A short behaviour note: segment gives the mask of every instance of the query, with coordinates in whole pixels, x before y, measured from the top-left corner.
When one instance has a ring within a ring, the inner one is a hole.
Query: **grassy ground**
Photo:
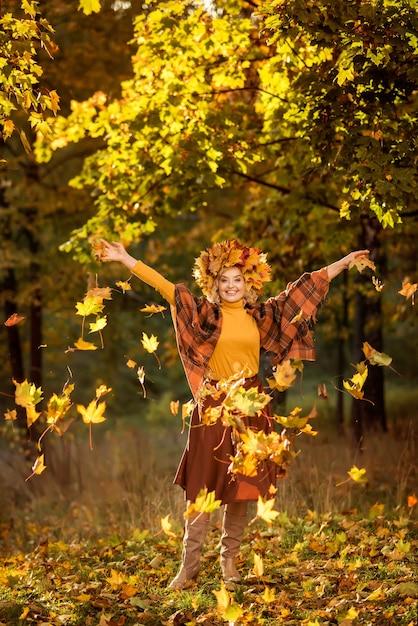
[[[280,481],[274,509],[280,513],[271,525],[255,517],[255,507],[249,511],[249,524],[238,559],[244,584],[224,590],[219,573],[220,511],[214,512],[197,584],[181,592],[168,591],[167,584],[175,574],[180,560],[184,503],[181,491],[170,483],[185,440],[166,432],[151,437],[130,426],[96,434],[93,452],[88,449],[87,435],[73,435],[49,452],[46,472],[25,482],[31,470],[18,453],[4,447],[0,460],[0,625],[154,626],[159,625],[275,624],[316,626],[335,625],[416,626],[418,622],[418,518],[413,496],[417,494],[417,441],[412,420],[404,412],[402,422],[394,423],[389,433],[369,433],[363,443],[361,454],[321,421],[318,436],[300,442],[301,451],[287,478]],[[366,470],[367,484],[357,484],[346,474],[353,465]],[[161,519],[167,517],[172,525],[168,534],[162,530]]]

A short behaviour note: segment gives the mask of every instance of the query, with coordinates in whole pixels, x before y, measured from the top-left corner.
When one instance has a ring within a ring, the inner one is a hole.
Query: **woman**
[[[246,523],[247,503],[274,494],[276,475],[274,463],[265,462],[258,467],[257,475],[251,478],[230,472],[228,468],[235,451],[230,430],[219,422],[206,426],[200,421],[204,410],[221,402],[202,392],[208,380],[212,383],[235,375],[244,370],[249,374],[245,381],[245,388],[264,389],[258,375],[260,351],[273,353],[273,364],[292,358],[315,360],[315,350],[309,323],[315,320],[316,310],[327,295],[330,281],[348,267],[353,260],[367,257],[368,250],[356,251],[320,270],[304,274],[277,296],[260,303],[255,302],[264,285],[270,278],[270,268],[265,255],[255,248],[244,246],[236,240],[226,240],[202,251],[195,263],[194,276],[204,295],[196,298],[183,284],[175,285],[145,264],[131,256],[120,243],[109,243],[103,240],[100,258],[104,261],[118,261],[139,278],[156,289],[171,304],[179,352],[195,402],[187,444],[174,481],[183,487],[188,504],[194,501],[200,490],[205,488],[225,505],[222,526],[221,549],[221,569],[225,582],[239,582],[241,578],[236,566],[235,559],[240,547]],[[181,569],[168,587],[179,590],[198,574],[202,550],[209,522],[209,513],[200,513],[186,520]],[[247,420],[246,425],[258,431],[272,432],[268,411],[264,411],[261,415]]]

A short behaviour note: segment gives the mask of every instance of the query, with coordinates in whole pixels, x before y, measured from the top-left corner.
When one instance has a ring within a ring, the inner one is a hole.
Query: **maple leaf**
[[[92,400],[87,407],[80,404],[76,404],[78,412],[81,414],[84,423],[89,424],[89,430],[90,450],[94,449],[93,448],[92,439],[92,424],[97,423],[101,423],[106,419],[103,415],[106,408],[106,404],[104,401],[99,403],[98,404],[96,400]]]
[[[112,568],[111,571],[111,576],[107,578],[106,577],[106,582],[108,582],[113,590],[117,590],[126,580],[126,576],[123,574]]]
[[[226,612],[230,605],[230,597],[223,580],[221,580],[221,587],[219,591],[215,590],[213,592],[217,600],[217,609],[222,615]]]
[[[362,389],[367,378],[368,374],[368,369],[363,362],[356,365],[357,372],[353,376],[352,378],[347,381],[344,380],[343,383],[344,388],[356,399],[363,399],[364,393]]]
[[[364,342],[362,348],[365,358],[373,365],[385,366],[389,366],[392,361],[391,357],[383,353],[379,352],[371,346],[368,342]]]
[[[131,284],[130,284],[129,280],[127,281],[118,281],[116,282],[116,286],[121,288],[123,293],[124,293],[127,291],[132,290]]]
[[[131,369],[134,369],[137,365],[136,361],[133,360],[129,358],[128,359],[126,363],[127,367]]]
[[[21,323],[22,322],[26,319],[25,317],[20,315],[17,313],[13,313],[4,323],[5,326],[9,327],[14,326]]]
[[[170,404],[170,410],[173,415],[177,415],[179,411],[179,400],[175,401],[171,401]]]
[[[377,292],[378,292],[382,291],[384,287],[384,283],[383,283],[375,276],[372,277],[372,282]]]
[[[156,352],[159,342],[155,335],[148,336],[144,331],[142,334],[142,338],[141,342],[145,350],[150,353],[154,354],[157,361],[160,369],[161,369],[161,364]]]
[[[106,260],[106,251],[105,244],[103,241],[99,240],[92,243],[93,253],[94,257],[99,261],[103,261]],[[80,1],[80,5],[81,7],[81,3]]]
[[[197,513],[210,513],[218,509],[221,505],[221,500],[215,500],[215,491],[208,492],[207,488],[205,488],[200,490],[194,502],[191,502],[187,508],[186,512],[184,514],[184,518],[188,519],[192,517]]]
[[[416,293],[418,287],[418,283],[413,283],[415,284],[410,283],[408,278],[405,278],[402,282],[402,289],[398,291],[399,294],[403,296],[408,300],[410,297],[412,300],[413,305],[414,303],[414,299],[415,291]]]
[[[407,499],[407,507],[411,509],[417,504],[418,500],[417,496],[414,493],[413,495],[409,495]]]
[[[68,393],[61,397],[54,393],[47,402],[46,419],[47,423],[52,424],[56,424],[60,420],[64,418],[69,409],[72,405]]]
[[[96,400],[98,400],[105,395],[111,392],[112,390],[113,389],[106,386],[108,385],[103,384],[96,388]]]
[[[5,421],[6,420],[11,421],[15,421],[17,418],[17,413],[16,409],[10,410],[8,408],[4,414]]]
[[[26,380],[20,383],[13,379],[13,382],[16,388],[15,393],[15,401],[17,405],[24,407],[30,406],[34,406],[40,402],[43,397],[43,393],[41,387],[37,388],[34,383],[30,383]]]
[[[224,408],[231,411],[238,411],[243,415],[251,417],[257,415],[271,400],[271,396],[262,392],[260,392],[255,388],[246,389],[241,386],[237,388],[232,388],[230,392],[227,396],[223,404]]]
[[[94,296],[86,296],[82,302],[77,302],[76,305],[77,312],[76,314],[81,316],[86,317],[90,315],[98,315],[103,310],[104,306],[102,299]]]
[[[263,576],[264,572],[264,565],[262,557],[255,553],[254,554],[254,563],[253,570],[256,577],[260,578]]]
[[[374,262],[369,259],[369,258],[364,257],[362,258],[354,258],[349,264],[348,269],[355,267],[360,273],[367,267],[375,271],[376,267]]]
[[[347,472],[350,477],[354,482],[359,483],[367,483],[368,481],[367,477],[366,476],[366,469],[362,468],[360,469],[355,466],[353,466],[350,471]]]
[[[143,390],[143,395],[145,399],[146,397],[146,389],[144,384],[145,376],[145,371],[143,366],[139,366],[137,370],[137,377],[141,385]]]
[[[97,350],[97,346],[90,342],[85,341],[84,339],[80,337],[74,344],[75,349],[81,350],[82,351]]]
[[[297,428],[297,429],[301,430],[305,427],[309,420],[309,416],[303,417],[299,417],[299,413],[303,410],[299,407],[295,407],[288,416],[281,416],[274,414],[274,418],[276,422],[280,424],[286,428],[291,429]]]
[[[95,332],[100,332],[107,324],[107,317],[106,315],[102,317],[98,317],[94,323],[90,323],[89,326],[90,330],[89,331],[90,333]]]
[[[35,475],[39,475],[47,468],[44,464],[44,456],[42,453],[35,461],[32,467],[32,474],[25,479],[26,481],[28,480]]]
[[[106,299],[108,300],[112,300],[112,291],[110,287],[94,287],[88,290],[86,295],[87,297],[91,297],[99,301],[100,300]]]
[[[318,391],[318,398],[321,399],[328,400],[329,398],[327,392],[326,385],[324,384],[320,384],[319,383],[317,393]]]
[[[282,392],[292,386],[297,376],[295,366],[294,368],[290,360],[286,360],[281,364],[276,366],[273,371],[273,379],[267,378],[268,383],[270,388],[275,389]]]
[[[161,305],[157,305],[153,304],[154,305],[147,305],[139,310],[142,312],[151,314],[147,317],[149,317],[156,313],[161,313],[163,317],[165,317],[164,316],[163,312],[167,310],[167,307]]]
[[[166,535],[174,538],[176,537],[175,533],[171,531],[172,526],[171,522],[169,520],[170,515],[169,513],[166,517],[162,518],[161,519],[161,526],[163,531]]]
[[[274,503],[274,499],[270,499],[266,500],[259,496],[257,503],[257,512],[256,517],[260,518],[269,524],[273,523],[272,522],[279,514],[277,511],[273,510]]]

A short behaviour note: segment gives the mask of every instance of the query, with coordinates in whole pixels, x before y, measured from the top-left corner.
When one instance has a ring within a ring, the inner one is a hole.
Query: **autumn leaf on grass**
[[[403,296],[408,300],[410,297],[412,300],[412,304],[414,305],[415,292],[416,292],[418,287],[418,283],[413,283],[415,284],[410,283],[408,278],[405,278],[402,282],[402,289],[398,291],[399,294]]]
[[[270,499],[266,500],[259,496],[258,495],[257,508],[257,512],[256,517],[262,519],[269,524],[273,523],[272,522],[279,514],[277,511],[273,510],[274,503],[274,499]]]
[[[221,582],[221,587],[219,591],[213,589],[213,594],[215,595],[217,602],[217,611],[222,615],[223,619],[231,624],[235,624],[243,614],[243,610],[241,606],[233,601],[228,592],[226,588],[223,579]]]
[[[376,269],[375,263],[368,258],[354,258],[350,263],[348,267],[348,269],[355,267],[360,273],[367,267],[375,271]]]
[[[156,313],[161,313],[164,318],[164,314],[163,312],[167,310],[167,307],[161,305],[157,305],[153,304],[154,305],[147,305],[144,307],[140,309],[140,311],[145,313],[149,313],[148,317],[149,317]]]
[[[103,415],[106,408],[106,404],[104,401],[99,403],[95,400],[92,400],[88,406],[86,407],[80,404],[77,405],[77,410],[81,415],[84,423],[88,424],[89,426],[90,449],[93,450],[92,439],[92,424],[101,423],[106,419]]]
[[[169,514],[165,517],[161,519],[161,526],[163,531],[167,536],[171,537],[176,538],[176,537],[175,533],[171,531],[172,526],[171,522],[169,520],[170,515]]]
[[[257,578],[262,578],[262,577],[264,573],[264,566],[263,562],[262,557],[255,553],[254,554],[254,565],[253,569],[254,573]]]
[[[121,573],[114,569],[111,569],[111,576],[107,578],[106,577],[106,582],[108,582],[111,586],[111,587],[115,592],[125,581],[126,583],[126,576],[122,573]]]
[[[4,323],[5,326],[9,327],[14,326],[22,322],[26,319],[25,317],[20,315],[17,313],[13,313]]]
[[[158,363],[160,370],[161,368],[161,364],[156,352],[159,342],[156,336],[153,335],[152,334],[150,338],[144,331],[142,334],[143,338],[142,338],[141,342],[145,350],[150,353],[154,354],[155,357]]]
[[[33,466],[32,467],[32,474],[25,479],[26,481],[33,477],[35,475],[39,475],[47,468],[44,464],[44,456],[42,453],[36,460]]]
[[[210,513],[221,507],[221,500],[215,500],[215,491],[208,492],[206,488],[200,490],[194,502],[190,503],[184,515],[184,519],[188,519],[192,517],[197,513]]]
[[[363,387],[368,375],[368,369],[364,362],[362,362],[356,365],[357,372],[348,381],[344,380],[343,383],[344,388],[356,399],[363,399],[364,394]]]
[[[297,374],[296,369],[292,365],[291,360],[287,360],[282,363],[276,366],[273,371],[273,379],[267,378],[268,383],[270,388],[277,389],[280,393],[286,390],[294,384]]]

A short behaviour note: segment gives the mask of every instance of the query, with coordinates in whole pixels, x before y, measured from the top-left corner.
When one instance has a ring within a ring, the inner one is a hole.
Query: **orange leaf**
[[[398,293],[408,299],[412,296],[412,302],[414,299],[414,295],[418,287],[418,283],[413,283],[415,284],[410,283],[408,279],[406,277],[402,282],[402,288]]]
[[[4,323],[4,325],[10,327],[16,325],[20,323],[26,319],[25,317],[21,316],[17,313],[13,313]]]
[[[179,402],[178,400],[176,401],[171,401],[170,404],[170,410],[173,415],[177,415],[179,411]]]
[[[417,496],[414,493],[413,495],[409,495],[407,500],[408,504],[408,507],[411,508],[417,504],[418,500]]]

